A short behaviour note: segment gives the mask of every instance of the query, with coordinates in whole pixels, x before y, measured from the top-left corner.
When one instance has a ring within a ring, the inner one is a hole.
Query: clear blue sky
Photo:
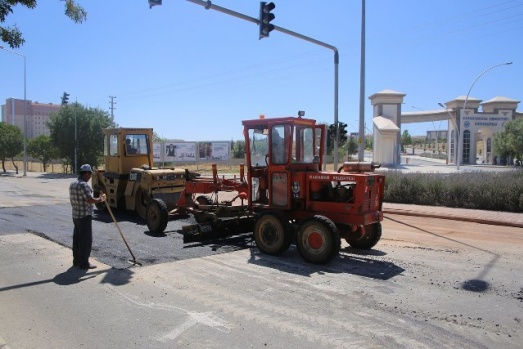
[[[271,117],[296,115],[298,110],[305,110],[307,117],[332,124],[334,116],[334,60],[333,51],[276,31],[264,40],[258,40],[258,28],[255,24],[181,0],[164,0],[162,5],[149,9],[147,0],[109,0],[99,1],[77,0],[88,12],[87,22],[76,24],[64,15],[64,2],[57,0],[40,0],[33,11],[18,6],[3,25],[17,24],[27,42],[15,51],[27,56],[27,98],[34,101],[59,104],[63,91],[70,93],[70,100],[109,111],[109,96],[115,96],[115,120],[119,125],[129,127],[153,127],[160,136],[191,141],[242,139],[241,120],[255,118],[262,114]],[[446,102],[467,93],[475,78],[489,66],[513,60],[513,65],[496,68],[483,76],[474,86],[470,96],[486,101],[498,95],[523,101],[523,0],[444,0],[436,1],[402,0],[392,1],[366,0],[366,55],[365,116],[367,128],[372,129],[372,113],[369,96],[386,88],[406,93],[403,111],[430,110],[439,109],[438,102]],[[339,76],[339,120],[348,123],[350,132],[358,131],[360,67],[361,1],[335,0],[275,0],[275,24],[337,47],[340,53]],[[23,58],[0,50],[0,104],[10,97],[23,98]],[[259,0],[216,0],[211,3],[258,18]],[[404,125],[412,135],[424,135],[426,130],[446,128],[446,123]]]

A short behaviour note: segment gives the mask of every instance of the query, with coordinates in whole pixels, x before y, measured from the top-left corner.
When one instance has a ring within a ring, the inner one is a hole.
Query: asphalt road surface
[[[340,257],[325,266],[312,265],[303,261],[294,247],[278,258],[261,254],[248,237],[205,244],[183,245],[177,229],[185,222],[170,222],[165,236],[151,236],[144,225],[123,214],[117,217],[136,257],[145,264],[141,268],[125,263],[130,256],[109,216],[100,215],[95,219],[93,261],[99,268],[85,272],[71,267],[71,219],[65,188],[70,179],[0,177],[0,346],[5,343],[12,348],[108,348],[170,348],[177,347],[202,348],[520,348],[523,341],[523,282],[521,278],[523,234],[519,228],[454,221],[434,218],[388,215],[383,222],[383,238],[374,250],[368,251],[353,249],[343,242]]]
[[[101,262],[116,268],[125,268],[129,266],[129,259],[135,258],[144,265],[149,265],[205,256],[237,250],[252,245],[251,237],[239,237],[202,243],[183,244],[182,225],[193,224],[197,223],[190,216],[170,222],[164,234],[151,234],[143,221],[130,213],[122,212],[113,212],[119,226],[131,250],[132,256],[127,247],[109,213],[95,211],[93,218],[93,244],[91,256]],[[71,208],[69,204],[57,204],[50,206],[37,206],[4,208],[0,210],[0,221],[4,222],[0,234],[23,232],[30,232],[69,248],[72,246],[72,229]]]
[[[71,248],[72,242],[72,220],[67,188],[72,179],[49,174],[49,177],[21,178],[3,177],[0,183],[0,190],[5,196],[0,202],[0,221],[2,225],[0,234],[25,232],[29,232]],[[211,241],[204,244],[200,243],[183,244],[182,226],[196,223],[190,215],[177,220],[171,220],[164,234],[150,234],[144,221],[131,212],[112,210],[117,222],[135,258],[144,265],[194,258],[237,250],[252,245],[252,236],[230,238],[225,240]],[[114,222],[108,212],[100,212],[94,208],[93,225],[93,240],[92,257],[103,263],[116,268],[125,268],[129,266],[129,261],[132,257]]]

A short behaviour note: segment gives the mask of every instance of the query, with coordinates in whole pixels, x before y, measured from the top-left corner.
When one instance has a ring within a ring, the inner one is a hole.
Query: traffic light
[[[269,23],[276,17],[271,11],[275,8],[275,4],[271,2],[268,3],[264,2],[260,2],[259,28],[259,39],[266,38],[264,37],[269,37],[269,33],[274,29],[274,25]]]
[[[342,122],[339,122],[339,144],[345,144],[347,141],[347,129],[346,131],[347,124]]]
[[[62,98],[61,97],[62,101],[62,103],[60,104],[64,105],[68,104],[69,94],[65,92],[64,92]]]
[[[149,0],[148,2],[148,4],[149,2],[150,10],[153,6],[162,5],[162,0]]]
[[[334,139],[336,138],[336,131],[335,126],[334,124],[330,124],[327,129],[327,147],[330,148],[333,146]]]

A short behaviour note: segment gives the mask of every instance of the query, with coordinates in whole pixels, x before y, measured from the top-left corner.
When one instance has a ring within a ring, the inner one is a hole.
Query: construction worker
[[[131,143],[131,139],[127,138],[126,141],[126,148],[127,154],[135,154],[137,153],[137,149],[133,147]]]
[[[72,214],[74,226],[72,250],[73,252],[73,265],[81,269],[93,269],[97,267],[89,263],[89,259],[92,246],[92,224],[93,204],[101,203],[105,201],[106,195],[102,193],[99,198],[94,198],[92,189],[88,183],[92,175],[92,169],[89,164],[85,164],[80,167],[79,175],[77,179],[70,184],[69,189],[70,201],[72,208]]]

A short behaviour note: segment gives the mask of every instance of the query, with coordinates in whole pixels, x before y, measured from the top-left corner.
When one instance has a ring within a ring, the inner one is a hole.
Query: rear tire
[[[289,223],[282,217],[274,213],[264,213],[256,220],[254,230],[254,238],[257,246],[263,253],[271,255],[279,255],[287,251],[292,241],[292,229]]]
[[[317,264],[324,264],[328,262],[338,255],[340,250],[341,245],[340,236],[337,228],[333,222],[328,217],[317,215],[306,220],[299,226],[297,234],[296,242],[298,250],[303,258],[309,262]]]
[[[380,239],[382,234],[382,230],[381,223],[378,222],[365,227],[365,236],[358,238],[346,238],[347,243],[352,247],[356,248],[365,249],[370,249],[378,243]]]
[[[147,225],[151,233],[156,234],[161,234],[164,232],[168,222],[168,211],[167,206],[163,200],[159,199],[154,199],[150,201],[147,207],[146,218]]]

